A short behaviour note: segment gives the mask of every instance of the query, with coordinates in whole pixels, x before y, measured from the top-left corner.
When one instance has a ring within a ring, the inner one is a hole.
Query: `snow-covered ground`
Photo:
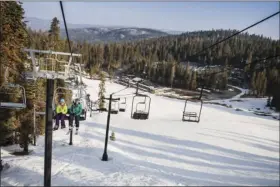
[[[241,115],[249,115],[253,116],[257,114],[261,115],[265,114],[266,116],[261,116],[266,119],[268,118],[279,119],[280,119],[280,117],[279,113],[273,110],[272,110],[268,107],[266,107],[267,98],[241,98],[241,96],[248,92],[248,89],[243,89],[235,86],[229,85],[229,86],[240,90],[242,92],[241,93],[229,99],[219,100],[213,100],[205,102],[208,103],[221,104],[225,106],[221,106],[219,107],[227,107],[231,108],[231,112],[233,112],[237,111],[237,113],[241,113],[239,112],[242,111]],[[269,116],[271,117],[267,117],[267,116]]]
[[[104,162],[100,160],[103,153],[107,115],[107,113],[95,113],[93,117],[81,123],[79,135],[74,135],[74,146],[68,146],[69,137],[66,129],[54,131],[53,138],[52,185],[74,186],[87,185],[209,185],[213,186],[220,185],[272,185],[279,186],[279,121],[268,117],[262,117],[249,113],[234,110],[230,108],[208,104],[204,106],[200,123],[182,122],[182,111],[184,107],[184,101],[149,94],[152,100],[149,120],[134,120],[130,118],[130,113],[132,98],[130,94],[136,92],[132,87],[116,95],[127,95],[127,105],[126,112],[111,116],[110,135],[113,129],[116,136],[116,141],[108,141],[108,155],[111,160]],[[4,148],[3,163],[9,163],[10,167],[2,172],[2,185],[43,185],[44,161],[44,136],[39,138],[37,147],[30,146],[33,152],[30,156],[19,157],[10,155],[6,150],[15,149],[12,147]],[[97,99],[99,81],[85,79],[84,83],[88,85],[87,90],[91,95],[92,101]],[[106,82],[107,94],[125,88],[122,86],[114,83]],[[192,103],[187,105],[189,111],[198,110],[198,104]],[[247,99],[243,103],[253,103]],[[263,106],[265,101],[258,100]]]

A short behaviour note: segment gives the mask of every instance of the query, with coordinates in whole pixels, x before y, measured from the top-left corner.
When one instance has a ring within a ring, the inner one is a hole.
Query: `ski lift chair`
[[[74,74],[70,70],[73,69],[72,57],[81,57],[81,54],[68,53],[45,50],[27,49],[25,47],[24,51],[28,53],[29,53],[29,59],[31,59],[32,63],[30,67],[32,66],[31,71],[25,72],[26,78],[29,79],[35,79],[40,78],[57,79],[61,79],[66,80],[69,78],[74,78]],[[62,54],[64,58],[60,61],[59,58]],[[64,60],[62,60],[66,58],[68,59]]]
[[[151,99],[149,96],[141,94],[137,94],[137,95],[133,97],[132,104],[131,117],[132,119],[136,119],[145,120],[149,118],[150,107]],[[134,111],[134,104],[135,98],[138,98],[136,97],[140,98],[144,98],[144,101],[140,102],[137,103]],[[139,106],[143,105],[141,106],[145,105],[144,110],[139,109]]]
[[[82,120],[86,120],[86,116],[88,115],[86,115],[88,110],[87,95],[87,94],[84,88],[82,88],[79,84],[78,87],[72,89],[78,90],[77,91],[77,92],[74,96],[74,98],[78,99],[79,102],[82,106],[82,115],[81,113],[80,117],[81,122]]]
[[[118,114],[119,110],[119,102],[116,100],[114,100],[112,101],[111,114]]]
[[[24,87],[17,84],[13,84],[9,83],[10,84],[5,84],[0,87],[0,108],[11,109],[22,109],[26,108],[26,96],[25,89]],[[20,92],[20,99],[19,99],[16,101],[11,101],[10,98],[11,98],[15,99]]]
[[[124,98],[124,101],[120,102],[119,105],[119,111],[121,112],[125,112],[126,110],[126,98]]]
[[[56,106],[59,102],[59,100],[62,94],[63,95],[68,93],[66,92],[62,92],[62,90],[69,91],[70,91],[71,94],[73,94],[72,90],[68,88],[64,87],[57,87],[54,92],[52,107],[53,107],[53,119],[55,119],[56,111]],[[69,118],[69,108],[71,104],[71,100],[67,101],[68,100],[65,100],[65,104],[66,104],[68,108],[68,112],[67,112],[65,120],[68,120]]]
[[[91,95],[87,94],[86,102],[87,106],[87,111],[92,111],[93,103],[94,102],[90,100],[90,96]]]
[[[90,112],[90,117],[92,117],[92,112],[94,112],[98,111],[98,100],[96,101],[91,101],[90,99],[88,107],[88,111]]]
[[[198,113],[196,112],[190,112],[186,111],[187,103],[190,100],[186,100],[185,103],[183,114],[182,119],[182,121],[195,122],[199,123],[202,109],[203,103],[204,102],[200,99],[194,99],[194,101],[199,101],[200,103],[200,109]]]
[[[86,120],[87,114],[86,116],[87,112],[87,107],[86,100],[82,98],[79,98],[78,102],[82,105],[82,114],[80,116],[80,121]]]

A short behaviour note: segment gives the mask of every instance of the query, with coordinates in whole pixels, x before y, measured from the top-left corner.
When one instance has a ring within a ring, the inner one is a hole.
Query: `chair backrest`
[[[26,96],[24,87],[17,84],[13,84],[9,83],[7,84],[3,84],[0,88],[0,108],[13,109],[21,109],[26,108]]]

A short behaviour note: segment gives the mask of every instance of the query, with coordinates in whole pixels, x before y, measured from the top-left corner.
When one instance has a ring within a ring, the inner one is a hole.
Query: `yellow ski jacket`
[[[66,103],[64,106],[60,105],[58,105],[56,109],[56,113],[59,114],[57,113],[67,114],[68,110]]]

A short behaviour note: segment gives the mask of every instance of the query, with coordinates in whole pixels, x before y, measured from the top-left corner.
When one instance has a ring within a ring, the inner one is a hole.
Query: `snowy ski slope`
[[[200,123],[181,122],[184,105],[184,101],[148,94],[152,97],[150,117],[148,120],[134,120],[130,118],[130,112],[132,97],[127,97],[127,112],[111,115],[110,135],[113,129],[117,138],[115,142],[109,140],[108,153],[110,161],[104,163],[100,160],[103,153],[107,113],[94,113],[92,117],[81,123],[79,135],[74,135],[73,146],[68,145],[69,138],[66,134],[67,129],[55,131],[53,137],[52,185],[74,186],[81,185],[204,185],[272,185],[279,186],[279,121],[268,117],[257,116],[251,113],[236,111],[230,108],[208,104],[204,105]],[[9,154],[7,150],[13,150],[17,147],[5,147],[3,160],[11,166],[2,173],[2,185],[43,185],[44,161],[44,139],[42,135],[36,147],[31,146],[33,154],[23,157],[16,157]],[[99,81],[85,79],[84,82],[88,85],[87,90],[91,95],[92,100],[97,99]],[[106,94],[117,91],[125,87],[114,83],[106,82]],[[135,89],[130,88],[116,95],[135,93]],[[198,104],[193,103],[189,105],[190,111],[198,110]]]

